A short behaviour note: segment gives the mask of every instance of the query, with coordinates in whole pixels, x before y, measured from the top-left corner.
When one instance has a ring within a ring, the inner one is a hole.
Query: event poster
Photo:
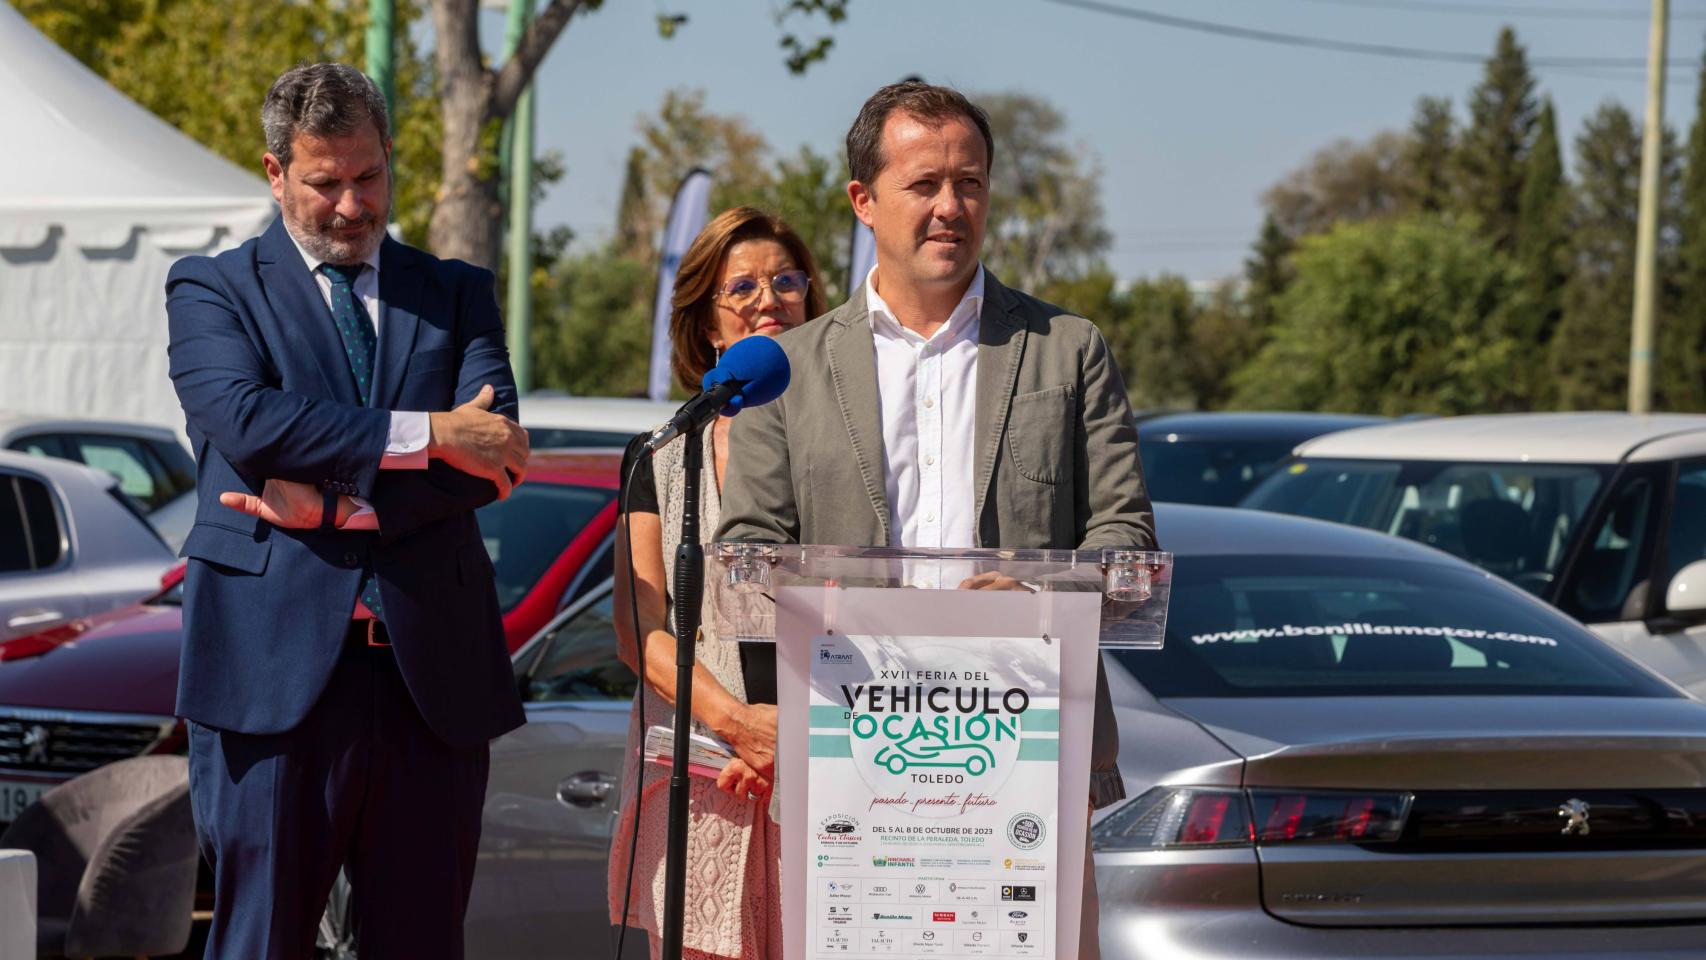
[[[827,635],[813,637],[810,699],[806,957],[819,958],[919,957],[1053,957],[1057,911],[1058,773],[1060,754],[1060,642],[1057,638]]]

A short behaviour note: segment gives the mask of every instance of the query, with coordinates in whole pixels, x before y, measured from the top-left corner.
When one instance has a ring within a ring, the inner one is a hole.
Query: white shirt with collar
[[[902,326],[875,288],[878,267],[874,266],[865,281],[866,300],[873,334],[884,451],[884,483],[891,514],[889,546],[936,548],[970,548],[976,546],[975,417],[978,339],[986,276],[980,263],[968,289],[945,323],[928,339]]]
[[[430,439],[430,415],[423,411],[391,412],[387,444],[380,463],[380,469],[425,469],[428,465],[428,446]],[[374,327],[376,340],[380,334],[383,310],[379,297],[380,248],[376,246],[363,263],[364,268],[352,285],[354,294],[360,299]],[[328,310],[327,319],[330,320],[332,281],[320,268],[326,262],[313,256],[292,235],[291,239],[312,276]]]
[[[380,469],[425,469],[429,466],[430,414],[423,411],[393,411],[390,415],[387,443],[379,465]],[[363,269],[352,285],[353,292],[361,301],[375,329],[376,341],[380,335],[383,311],[379,296],[380,253],[377,245],[363,263]],[[319,267],[326,262],[314,257],[291,235],[292,241],[313,278],[327,308],[326,320],[330,323],[332,281]],[[339,528],[347,530],[378,529],[378,517],[371,505],[361,498],[350,497],[358,508]],[[376,350],[375,373],[378,359]]]

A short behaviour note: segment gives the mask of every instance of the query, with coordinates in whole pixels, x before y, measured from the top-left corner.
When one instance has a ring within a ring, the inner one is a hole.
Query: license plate
[[[0,779],[0,823],[8,823],[16,819],[24,809],[32,804],[44,793],[57,784],[34,781],[17,781]]]

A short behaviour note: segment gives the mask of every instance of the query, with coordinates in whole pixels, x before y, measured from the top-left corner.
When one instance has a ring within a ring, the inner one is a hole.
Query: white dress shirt
[[[429,466],[430,414],[424,411],[393,411],[390,415],[387,443],[379,465],[380,469],[425,469]],[[364,268],[352,285],[354,294],[359,297],[375,330],[376,340],[380,335],[383,311],[379,296],[380,256],[378,246],[362,263]],[[330,320],[332,281],[319,267],[325,262],[313,256],[292,236],[292,240],[314,280],[328,311],[326,320]],[[345,529],[377,529],[377,517],[369,504],[359,498],[351,497],[360,509],[341,526]],[[376,350],[375,367],[376,375],[378,359]]]
[[[984,269],[980,264],[967,291],[946,322],[928,339],[901,325],[876,289],[877,266],[865,279],[866,297],[873,334],[884,451],[884,485],[890,509],[890,546],[937,548],[970,548],[976,546],[975,418],[978,336],[984,292]]]

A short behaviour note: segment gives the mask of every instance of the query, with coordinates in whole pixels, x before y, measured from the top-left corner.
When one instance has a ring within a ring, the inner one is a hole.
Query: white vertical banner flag
[[[654,400],[667,400],[672,379],[670,325],[673,288],[681,259],[708,219],[709,194],[712,182],[710,172],[702,168],[695,168],[684,178],[674,198],[663,237],[654,311],[654,330],[648,389],[648,396]]]
[[[876,252],[874,234],[871,229],[855,217],[852,226],[852,233],[849,248],[849,266],[847,289],[849,297],[865,280],[876,260]]]

